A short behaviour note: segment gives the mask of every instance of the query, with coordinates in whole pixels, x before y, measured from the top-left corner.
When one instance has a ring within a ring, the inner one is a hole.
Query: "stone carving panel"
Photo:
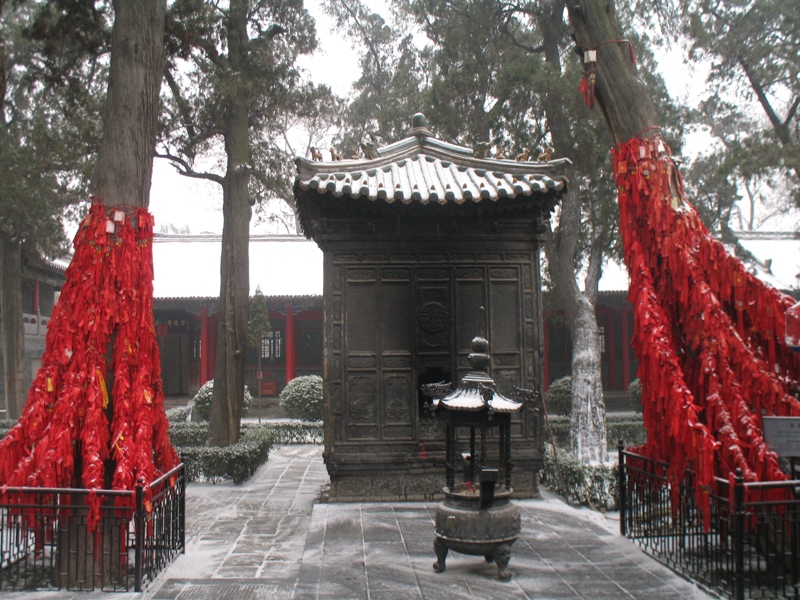
[[[499,367],[514,367],[519,366],[519,356],[515,354],[493,354],[493,360],[494,364]]]
[[[331,315],[334,321],[341,321],[342,315],[342,306],[341,299],[337,298],[332,301]]]
[[[383,280],[410,280],[410,273],[409,269],[401,268],[388,268],[382,270],[381,274]]]
[[[347,273],[349,281],[374,281],[376,278],[376,269],[354,269],[350,268]]]
[[[333,412],[336,415],[341,415],[343,410],[342,388],[341,384],[337,383],[329,384],[328,388],[330,392],[330,401]]]
[[[407,356],[388,356],[384,355],[383,360],[383,366],[388,369],[409,368],[411,365],[411,358]]]
[[[351,375],[348,382],[348,392],[349,414],[351,421],[367,423],[376,421],[376,403],[377,405],[375,373],[366,374]]]
[[[477,267],[472,268],[461,268],[457,269],[456,276],[459,280],[464,279],[473,279],[483,280],[484,274],[484,269]]]
[[[428,333],[437,333],[447,328],[449,321],[449,316],[447,307],[440,303],[436,302],[428,302],[420,308],[419,315],[419,323],[421,328]]]
[[[492,278],[499,279],[517,279],[517,270],[512,267],[503,268],[495,267],[490,270],[490,274]]]
[[[520,387],[519,371],[515,369],[497,369],[494,374],[494,378],[497,385],[498,390],[501,394],[509,396],[512,394],[514,387]]]
[[[335,267],[333,270],[333,287],[336,292],[341,291],[342,281],[342,271],[341,267]]]
[[[409,375],[404,374],[388,375],[384,381],[384,399],[386,420],[388,423],[405,422],[410,422],[411,418],[410,409],[410,404],[412,399],[411,386],[409,379]]]
[[[375,355],[362,356],[364,355],[348,355],[348,368],[371,368],[375,367],[376,359]]]
[[[412,429],[410,426],[389,426],[384,428],[384,438],[389,439],[400,439],[411,440],[413,436]]]
[[[374,426],[367,426],[369,427],[352,425],[348,429],[348,439],[361,439],[374,440],[378,439],[378,429]]]
[[[337,325],[333,325],[333,347],[335,351],[340,351],[342,348],[342,341],[341,326]]]
[[[420,269],[418,273],[418,278],[421,280],[439,280],[448,279],[448,271],[445,269]]]

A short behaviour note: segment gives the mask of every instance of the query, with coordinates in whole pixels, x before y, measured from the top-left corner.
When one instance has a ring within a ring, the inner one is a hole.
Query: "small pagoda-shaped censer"
[[[489,342],[480,336],[473,339],[469,361],[472,371],[465,376],[457,389],[433,404],[446,421],[446,485],[443,489],[445,500],[436,510],[434,549],[438,558],[433,567],[436,572],[444,572],[448,549],[465,554],[484,556],[487,562],[496,562],[500,579],[507,582],[511,577],[507,567],[510,559],[512,545],[516,540],[520,531],[520,510],[511,500],[511,414],[523,410],[524,404],[500,395],[488,371],[490,363]],[[469,429],[469,448],[466,452],[466,440],[460,441],[464,451],[457,457],[457,432]],[[463,479],[456,476],[456,465],[463,466]]]

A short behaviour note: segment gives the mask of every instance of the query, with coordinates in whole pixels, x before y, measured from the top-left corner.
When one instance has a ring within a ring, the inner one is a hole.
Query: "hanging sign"
[[[764,438],[767,445],[770,449],[780,456],[795,457],[800,457],[800,417],[768,417],[763,417],[764,433]]]

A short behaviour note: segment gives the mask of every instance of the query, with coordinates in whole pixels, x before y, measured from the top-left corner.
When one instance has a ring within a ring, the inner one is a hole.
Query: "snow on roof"
[[[219,296],[220,278],[221,235],[177,235],[155,234],[153,247],[154,269],[154,298],[215,298]],[[322,252],[315,243],[295,235],[272,235],[250,236],[249,251],[250,295],[254,294],[258,286],[265,296],[288,296],[321,295],[323,282],[323,261]]]
[[[741,231],[736,233],[742,246],[754,256],[757,264],[746,263],[748,269],[763,281],[771,286],[784,292],[800,289],[800,234],[792,232],[753,232]],[[627,291],[629,284],[628,272],[624,264],[610,261],[603,266],[602,278],[599,283],[599,292]]]

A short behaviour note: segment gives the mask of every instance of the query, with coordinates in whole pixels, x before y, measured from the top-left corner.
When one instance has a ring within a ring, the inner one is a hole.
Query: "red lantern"
[[[785,340],[788,347],[795,352],[800,352],[800,301],[788,309],[785,314],[786,326],[786,331]]]

